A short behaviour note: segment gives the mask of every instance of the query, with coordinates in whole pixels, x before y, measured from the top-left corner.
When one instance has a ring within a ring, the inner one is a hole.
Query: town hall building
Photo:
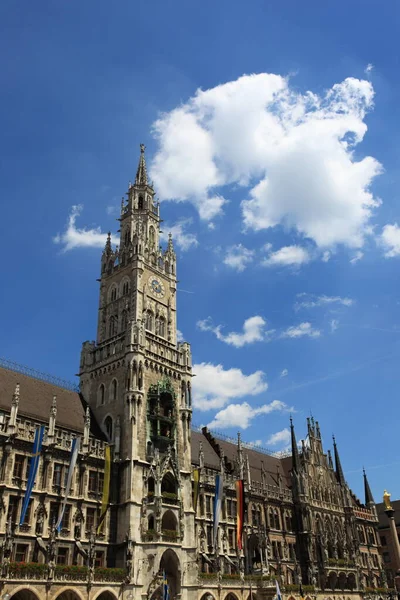
[[[308,418],[308,438],[299,445],[291,422],[292,450],[287,456],[277,456],[244,444],[241,439],[229,440],[192,426],[192,360],[190,343],[177,341],[177,259],[171,235],[164,249],[160,245],[160,207],[147,174],[143,145],[136,175],[120,208],[120,246],[113,248],[109,234],[101,257],[97,333],[96,340],[82,343],[78,387],[4,361],[0,365],[0,597],[9,600],[162,600],[167,585],[170,600],[258,600],[275,597],[277,580],[283,597],[335,598],[357,598],[388,593],[382,564],[375,503],[365,474],[365,500],[358,500],[345,481],[337,444],[333,441],[333,454],[324,450],[318,422]],[[44,425],[44,438],[34,485],[23,523],[20,518],[32,458],[35,429]],[[243,549],[238,549],[236,481],[244,481]],[[217,474],[224,475],[221,514],[216,540],[214,544],[213,509]],[[79,436],[80,446],[59,530],[55,527],[65,497],[73,440]],[[105,513],[101,511],[105,480],[110,487]],[[108,468],[106,452],[112,457]]]

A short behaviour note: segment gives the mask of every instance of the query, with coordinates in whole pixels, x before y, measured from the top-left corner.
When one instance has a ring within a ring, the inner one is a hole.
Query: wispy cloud
[[[256,315],[245,320],[242,332],[232,332],[225,334],[222,333],[222,325],[213,326],[211,317],[197,322],[197,327],[202,331],[209,331],[215,334],[218,340],[238,348],[256,342],[265,341],[269,339],[273,332],[273,330],[268,331],[266,328],[266,322],[263,317]]]
[[[225,256],[223,262],[228,266],[240,272],[244,271],[247,266],[253,261],[254,257],[254,251],[246,248],[242,244],[238,244],[228,248]]]
[[[321,331],[313,328],[310,322],[303,322],[296,326],[292,326],[286,329],[281,335],[281,337],[285,338],[298,338],[305,337],[316,338],[321,335]]]
[[[293,407],[289,407],[284,403],[278,400],[275,400],[270,403],[259,407],[253,407],[246,402],[239,404],[232,404],[217,413],[212,421],[208,425],[208,427],[216,429],[222,429],[232,427],[238,427],[242,429],[247,429],[254,418],[263,415],[269,414],[273,412],[293,412]]]
[[[70,214],[68,218],[65,231],[61,234],[59,233],[53,238],[53,242],[62,246],[62,252],[66,252],[78,248],[100,248],[104,247],[107,237],[107,233],[101,231],[101,227],[85,228],[87,227],[80,228],[76,226],[76,221],[83,209],[83,205],[73,205]],[[113,236],[111,241],[115,244],[117,244],[119,239]]]
[[[335,304],[344,306],[349,307],[354,304],[354,300],[348,297],[332,296],[323,295],[319,296],[315,296],[305,293],[297,294],[297,298],[302,298],[302,300],[298,300],[294,305],[294,309],[297,311],[301,309],[309,309],[324,306]]]
[[[267,257],[262,260],[261,265],[266,267],[283,266],[299,266],[308,263],[311,259],[309,252],[305,248],[295,245],[280,248],[279,250],[270,253]]]
[[[290,441],[291,437],[291,436],[290,432],[288,428],[284,428],[284,429],[275,433],[271,434],[267,440],[267,445],[270,446],[282,445],[286,447],[287,447]]]
[[[187,227],[192,224],[192,219],[182,219],[173,224],[163,223],[163,231],[160,235],[161,240],[167,241],[169,233],[171,233],[174,242],[182,251],[186,251],[199,245],[198,244],[197,236],[193,233],[186,231]]]
[[[282,370],[280,374],[281,379],[282,378],[287,376],[289,372],[287,368],[286,368]]]

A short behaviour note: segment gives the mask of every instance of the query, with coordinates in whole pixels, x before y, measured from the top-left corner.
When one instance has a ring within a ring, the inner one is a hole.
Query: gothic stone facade
[[[227,440],[217,439],[206,429],[197,432],[192,426],[191,376],[192,372],[190,344],[177,341],[176,299],[177,263],[171,235],[164,252],[160,245],[160,212],[147,176],[143,146],[134,184],[130,184],[120,215],[120,246],[113,250],[109,235],[101,260],[97,340],[82,344],[79,393],[8,364],[0,369],[0,424],[1,454],[0,485],[0,525],[3,593],[18,599],[105,600],[116,598],[159,600],[163,570],[167,575],[172,597],[184,600],[240,600],[273,598],[275,578],[279,580],[286,597],[295,594],[299,583],[311,595],[360,597],[366,591],[385,588],[377,535],[377,512],[365,477],[366,501],[363,505],[347,486],[335,443],[335,467],[330,454],[324,454],[318,423],[309,420],[307,441],[299,452],[292,424],[292,454],[281,458]],[[46,424],[46,434],[30,506],[23,525],[18,525],[35,425]],[[64,493],[72,438],[80,434],[83,442],[60,534],[55,534],[54,525]],[[235,531],[236,515],[235,481],[238,477],[245,480],[246,506],[245,551],[237,552]],[[104,476],[105,444],[112,445],[111,494],[109,508],[101,535],[96,535]],[[212,545],[212,508],[215,474],[224,471],[225,486],[217,548]],[[193,468],[200,467],[200,492],[196,515],[193,506]]]

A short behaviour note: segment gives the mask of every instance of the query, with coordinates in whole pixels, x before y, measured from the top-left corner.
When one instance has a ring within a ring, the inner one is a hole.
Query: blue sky
[[[398,272],[400,267],[399,148],[399,51],[397,43],[400,9],[395,1],[354,3],[284,2],[183,2],[96,2],[4,1],[0,5],[1,145],[0,177],[3,292],[0,298],[2,356],[70,380],[78,370],[81,341],[95,338],[100,250],[106,230],[117,231],[117,209],[137,166],[140,142],[146,143],[148,165],[162,203],[163,229],[174,233],[179,259],[179,329],[192,346],[196,368],[194,421],[233,435],[242,427],[243,438],[278,451],[286,447],[289,411],[293,412],[298,438],[304,437],[306,417],[312,413],[320,423],[326,449],[335,433],[346,475],[355,492],[362,497],[362,466],[366,468],[376,499],[387,488],[399,498],[398,417],[400,338]]]

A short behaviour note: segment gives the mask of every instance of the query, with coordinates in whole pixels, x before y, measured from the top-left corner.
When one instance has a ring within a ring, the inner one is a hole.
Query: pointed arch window
[[[113,337],[117,332],[117,323],[118,325],[117,319],[115,316],[111,316],[109,322],[109,337]]]
[[[153,248],[155,245],[155,230],[153,226],[150,226],[149,231],[149,244],[150,248]]]
[[[111,442],[113,438],[113,422],[111,417],[109,416],[108,415],[104,421],[104,430],[108,438],[109,442]]]
[[[152,311],[148,311],[146,317],[146,329],[150,331],[153,331],[154,317]]]
[[[166,331],[166,324],[165,319],[164,317],[160,317],[159,322],[159,334],[161,337],[165,337]]]
[[[98,404],[100,405],[104,405],[105,399],[105,388],[104,384],[101,384],[98,391]]]
[[[124,241],[125,245],[128,245],[130,241],[130,231],[128,230],[125,231]]]
[[[139,210],[143,210],[144,206],[144,201],[143,196],[140,195],[138,199],[138,208]]]
[[[116,300],[117,296],[117,290],[115,285],[114,285],[111,290],[110,297],[110,301],[112,302]]]
[[[122,291],[123,295],[128,295],[129,291],[129,282],[127,281],[126,280],[123,284],[123,286]]]
[[[110,394],[110,399],[111,401],[115,401],[117,399],[118,387],[118,383],[116,379],[113,379],[111,383]]]

